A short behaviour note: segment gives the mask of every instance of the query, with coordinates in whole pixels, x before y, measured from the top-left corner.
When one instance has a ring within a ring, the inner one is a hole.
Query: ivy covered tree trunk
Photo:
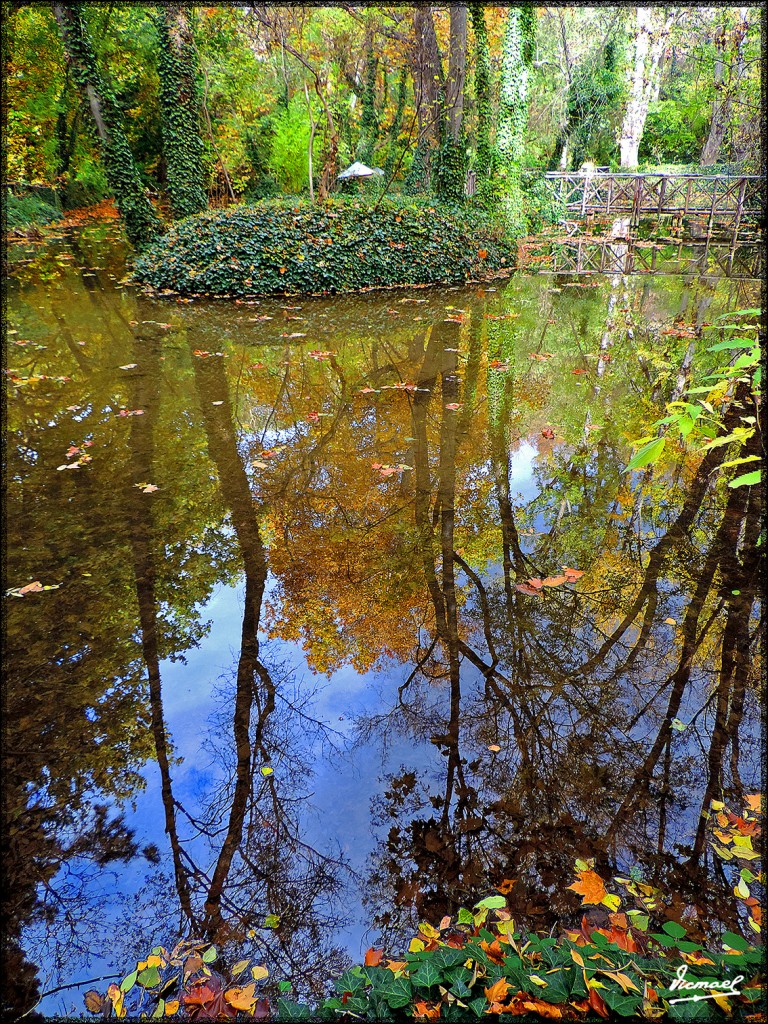
[[[496,143],[499,159],[498,173],[504,197],[504,215],[507,231],[514,236],[524,233],[526,225],[521,184],[521,166],[525,151],[528,105],[528,78],[533,56],[533,33],[535,24],[530,6],[509,8],[503,42],[498,126]]]
[[[108,184],[113,193],[128,236],[132,243],[138,246],[146,244],[163,230],[149,199],[127,141],[121,112],[113,94],[100,74],[80,4],[54,4],[54,13],[60,30],[71,75],[88,103],[95,125]]]
[[[723,142],[731,124],[734,103],[745,73],[746,65],[743,51],[748,29],[748,9],[743,7],[739,9],[740,21],[731,35],[732,48],[731,58],[728,64],[728,74],[725,73],[727,36],[723,26],[717,33],[714,40],[718,53],[715,66],[714,94],[709,135],[704,145],[700,159],[701,166],[711,166],[717,162]]]
[[[184,5],[170,4],[161,9],[158,24],[160,48],[158,66],[160,81],[160,102],[162,117],[163,148],[167,166],[167,181],[173,215],[178,219],[207,209],[207,197],[204,185],[203,146],[199,123],[198,65],[188,13]]]
[[[661,70],[661,60],[676,14],[647,7],[637,7],[633,62],[630,66],[628,80],[628,100],[619,140],[620,152],[620,167],[625,168],[636,168],[638,164],[638,154],[650,102],[657,90],[657,85]]]
[[[400,133],[402,129],[406,95],[406,82],[407,76],[406,69],[404,66],[399,74],[396,108],[391,126],[388,132],[389,137],[387,159],[384,167],[386,179],[391,178],[395,168],[395,164],[398,157],[398,147]]]
[[[478,179],[486,179],[491,175],[493,159],[491,140],[491,70],[489,46],[483,5],[473,2],[469,8],[471,16],[475,42],[474,46],[475,66],[475,92],[477,112],[476,171]]]
[[[453,4],[450,8],[449,51],[449,63],[445,91],[445,113],[441,125],[441,139],[436,180],[436,191],[439,197],[456,202],[464,202],[467,165],[466,146],[466,137],[464,129],[464,92],[466,73],[467,35],[467,8],[465,4]]]
[[[378,58],[373,49],[373,41],[370,36],[367,44],[365,78],[362,99],[361,132],[356,154],[356,159],[369,166],[373,165],[375,144],[378,140],[379,126],[379,120],[376,109],[376,85],[378,66]]]

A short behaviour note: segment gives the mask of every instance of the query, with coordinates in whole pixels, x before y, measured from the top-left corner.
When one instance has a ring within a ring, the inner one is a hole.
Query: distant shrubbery
[[[441,283],[460,283],[511,266],[515,258],[510,244],[502,240],[491,219],[474,208],[471,214],[423,201],[385,199],[375,207],[362,201],[333,199],[314,206],[304,200],[283,198],[201,214],[181,221],[137,259],[135,276],[159,289],[168,288],[178,292],[236,295],[295,292],[306,293],[347,292],[369,287]]]
[[[61,218],[61,211],[34,195],[19,196],[9,195],[6,201],[6,226],[8,230],[46,224]]]

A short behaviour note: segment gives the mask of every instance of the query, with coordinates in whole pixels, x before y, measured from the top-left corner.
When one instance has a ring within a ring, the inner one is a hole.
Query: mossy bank
[[[135,278],[158,288],[180,293],[236,296],[290,293],[328,294],[406,285],[451,284],[486,278],[513,266],[515,245],[505,240],[491,218],[479,211],[437,206],[433,203],[384,199],[377,206],[369,201],[336,199],[313,205],[305,201],[281,199],[207,212],[183,219],[141,254],[136,263]]]

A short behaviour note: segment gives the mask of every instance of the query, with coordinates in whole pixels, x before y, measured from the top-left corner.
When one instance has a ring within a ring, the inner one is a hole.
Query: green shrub
[[[87,158],[81,162],[76,176],[70,178],[65,187],[64,198],[64,206],[67,210],[96,204],[110,195],[110,191],[104,170],[98,161]]]
[[[460,283],[512,265],[513,253],[486,217],[474,210],[471,218],[460,210],[423,201],[386,199],[376,206],[357,199],[333,199],[314,206],[303,200],[282,199],[217,211],[210,211],[182,220],[137,259],[136,276],[155,287],[185,293],[225,294],[239,296],[251,294],[348,292],[370,287],[441,283]]]
[[[34,195],[17,196],[9,195],[6,202],[6,225],[9,230],[35,225],[47,224],[60,218],[62,213],[53,206]]]

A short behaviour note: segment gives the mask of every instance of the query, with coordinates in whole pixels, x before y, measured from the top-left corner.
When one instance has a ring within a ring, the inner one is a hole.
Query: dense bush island
[[[385,199],[375,206],[356,199],[335,199],[314,205],[303,200],[281,199],[200,214],[181,221],[137,259],[135,276],[155,287],[179,292],[244,296],[249,294],[349,292],[364,288],[440,283],[460,283],[474,277],[483,277],[513,264],[513,251],[489,218],[473,208],[471,218],[459,209],[437,206],[426,201]]]

